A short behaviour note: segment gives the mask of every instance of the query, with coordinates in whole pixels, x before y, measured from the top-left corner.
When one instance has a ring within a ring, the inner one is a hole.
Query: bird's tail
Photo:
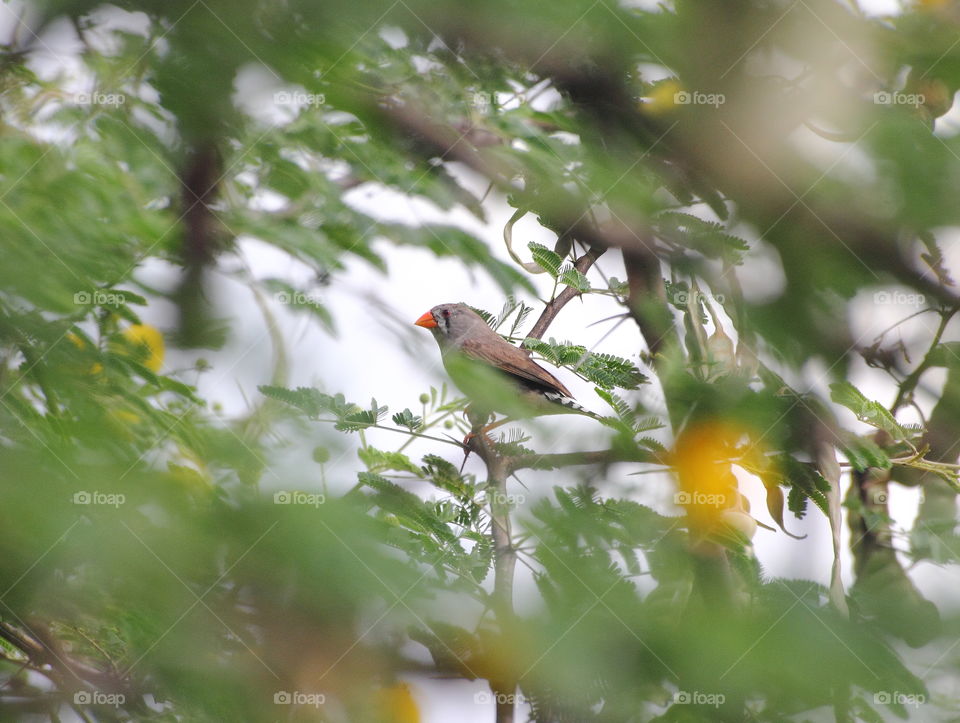
[[[599,420],[603,418],[601,416],[585,408],[581,404],[571,397],[554,392],[544,392],[544,396],[550,401],[564,407],[572,413],[578,413]]]

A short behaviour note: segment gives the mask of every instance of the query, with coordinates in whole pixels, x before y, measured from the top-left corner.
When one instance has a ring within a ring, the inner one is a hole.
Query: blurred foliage
[[[959,226],[960,143],[952,101],[960,83],[960,3],[908,1],[895,17],[866,16],[854,0],[668,0],[663,3],[401,2],[47,0],[2,4],[8,36],[0,39],[0,467],[4,472],[0,566],[0,717],[4,720],[247,720],[412,721],[424,718],[431,702],[407,686],[439,677],[489,681],[494,696],[463,701],[463,718],[510,720],[519,701],[536,721],[881,720],[887,713],[924,720],[956,718],[957,699],[933,694],[957,674],[954,620],[923,597],[911,576],[914,563],[957,564],[956,502],[960,383],[954,315],[960,307],[948,247]],[[400,410],[348,400],[338,391],[283,387],[283,357],[247,416],[225,419],[196,390],[208,362],[177,370],[166,359],[171,348],[222,347],[231,330],[208,303],[212,275],[226,275],[253,291],[272,330],[270,300],[337,331],[325,298],[357,261],[386,274],[390,246],[455,260],[497,282],[508,301],[486,320],[503,335],[591,382],[608,407],[606,448],[546,453],[515,433],[500,435],[485,458],[489,480],[463,470],[464,401],[440,386]],[[850,527],[854,585],[844,592],[836,565],[828,585],[769,577],[753,555],[754,518],[736,476],[746,471],[763,481],[769,515],[785,533],[787,513],[823,515],[839,550],[841,519]],[[631,359],[544,336],[546,315],[577,298],[613,300],[635,334]],[[327,424],[358,447],[358,476],[328,481],[329,448],[314,448],[316,487],[289,490],[271,469],[290,439]],[[356,188],[487,221],[496,202],[515,211],[502,232],[511,263],[459,222],[404,224],[360,209]],[[653,510],[616,491],[624,474],[674,472],[678,510]],[[255,275],[242,251],[253,238],[309,269],[309,285]],[[533,504],[504,491],[505,473],[527,469],[553,469],[554,494]],[[922,490],[914,528],[897,528],[888,508],[891,485]],[[537,592],[516,613],[510,605],[514,555],[533,571]],[[528,215],[556,235],[554,246],[513,240],[513,226]],[[179,310],[177,325],[160,330],[140,317],[160,305]],[[894,324],[868,340],[856,320],[866,314]],[[391,430],[396,447],[374,446],[373,430]],[[418,459],[406,449],[414,438],[436,447]],[[897,336],[910,311],[921,332]],[[880,379],[890,403],[861,388]],[[548,297],[531,302],[544,278]]]

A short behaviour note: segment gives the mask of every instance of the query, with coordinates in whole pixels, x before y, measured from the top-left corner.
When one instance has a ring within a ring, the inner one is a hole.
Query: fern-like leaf
[[[559,343],[552,339],[546,341],[527,337],[522,345],[555,365],[566,367],[583,378],[604,389],[620,388],[625,389],[634,389],[648,380],[633,363],[628,360],[609,354],[590,352],[586,347],[565,342]]]
[[[555,279],[559,276],[563,260],[557,253],[543,245],[535,242],[529,242],[528,247],[532,256],[533,260]]]
[[[671,211],[659,213],[656,219],[657,227],[660,235],[686,247],[692,248],[710,258],[722,258],[738,263],[742,257],[743,253],[749,250],[749,244],[744,240],[727,232],[722,225],[689,214]]]

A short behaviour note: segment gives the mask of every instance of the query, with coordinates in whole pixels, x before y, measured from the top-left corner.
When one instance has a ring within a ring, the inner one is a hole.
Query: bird
[[[602,418],[581,406],[561,381],[531,359],[529,350],[514,346],[494,331],[478,313],[464,303],[446,303],[435,306],[418,318],[413,324],[430,330],[439,345],[444,366],[457,387],[471,400],[467,416],[476,427],[483,424],[495,412],[505,413],[508,418],[484,427],[484,432],[513,419],[553,414],[572,413],[585,415],[597,419]]]

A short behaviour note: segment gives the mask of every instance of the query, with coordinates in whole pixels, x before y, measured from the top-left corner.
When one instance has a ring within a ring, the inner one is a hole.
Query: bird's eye
[[[443,317],[448,318],[450,317],[450,311],[448,310],[443,310],[442,313]]]

